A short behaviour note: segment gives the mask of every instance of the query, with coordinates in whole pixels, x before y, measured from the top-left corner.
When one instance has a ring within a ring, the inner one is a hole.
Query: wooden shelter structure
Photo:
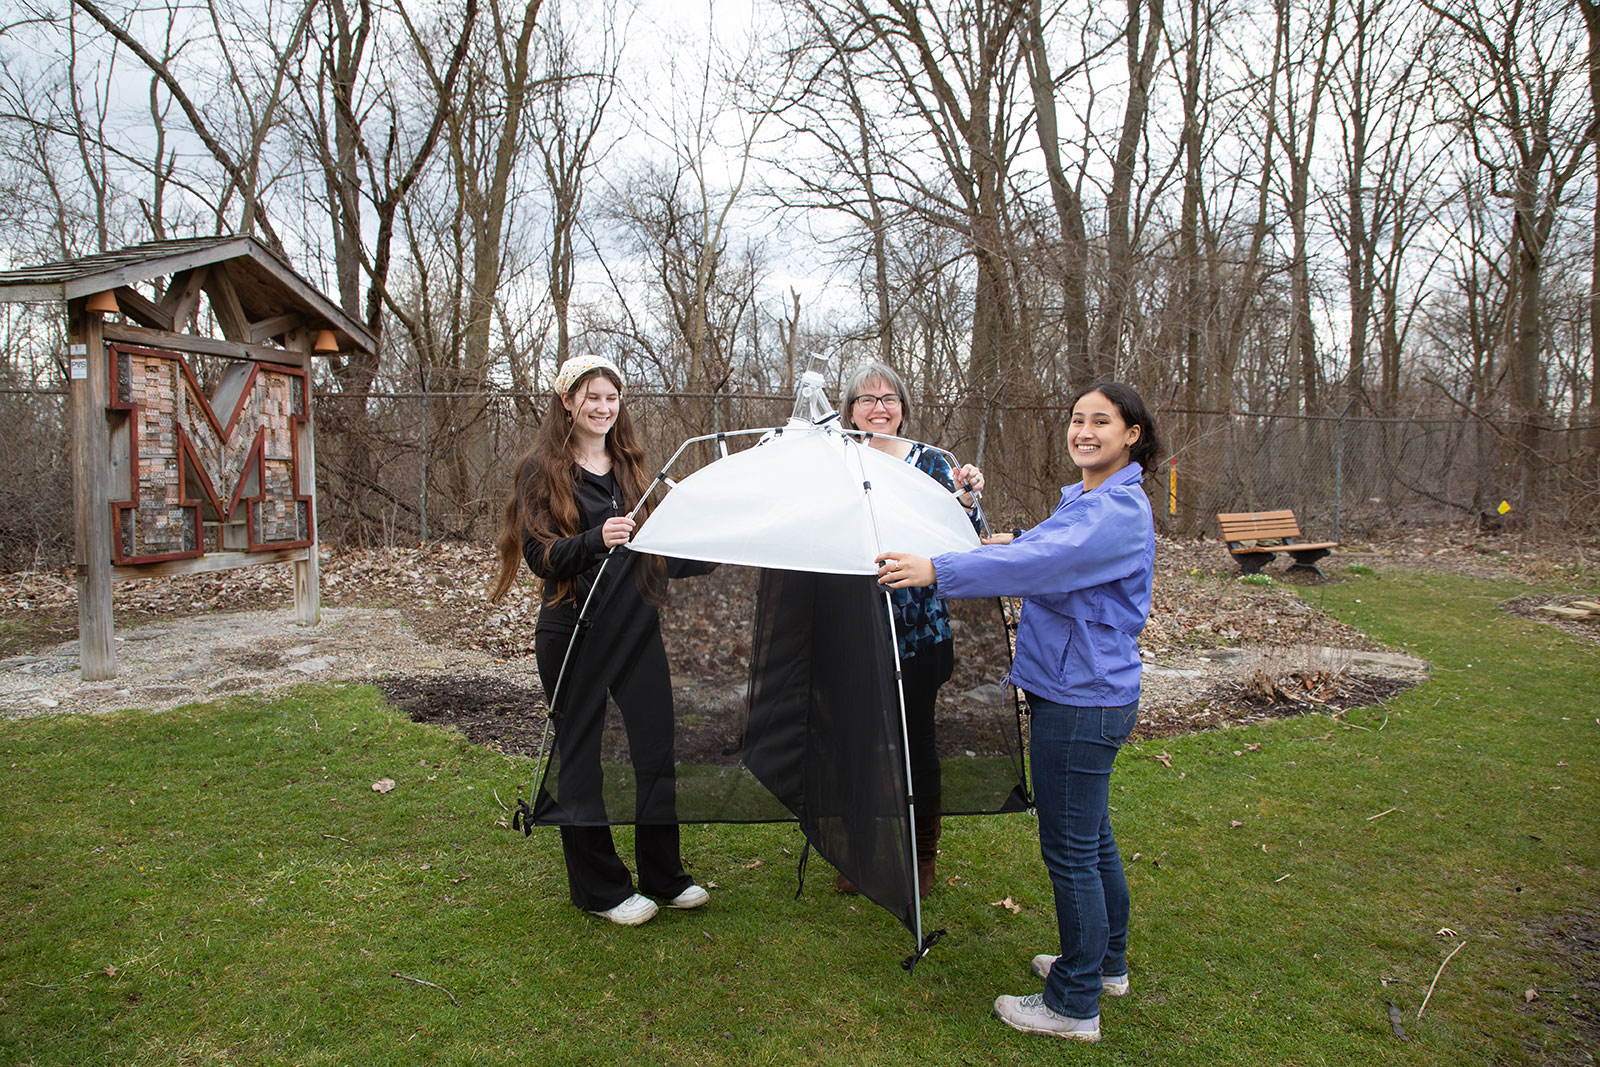
[[[320,613],[316,519],[312,359],[337,353],[375,353],[376,341],[370,332],[253,237],[221,236],[143,243],[118,250],[0,273],[0,303],[58,301],[65,305],[81,672],[85,681],[116,675],[111,588],[117,580],[285,563],[295,566],[295,620],[315,625]],[[197,375],[195,357],[213,357]]]

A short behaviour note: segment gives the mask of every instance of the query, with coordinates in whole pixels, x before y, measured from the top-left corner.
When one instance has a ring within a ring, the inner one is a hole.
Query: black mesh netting
[[[893,647],[884,594],[872,578],[724,566],[707,575],[672,582],[672,599],[659,613],[659,634],[649,611],[614,610],[633,593],[632,569],[639,560],[623,551],[610,560],[618,581],[605,580],[569,653],[563,640],[541,655],[547,680],[561,673],[556,736],[534,803],[534,823],[580,825],[673,822],[759,822],[797,820],[811,845],[874,900],[911,925],[917,887],[911,853],[906,760]],[[1026,808],[1019,722],[1010,691],[997,684],[1009,665],[1007,637],[998,602],[953,602],[955,673],[941,691],[935,718],[945,814],[992,813]],[[671,677],[671,708],[663,708],[661,678]]]

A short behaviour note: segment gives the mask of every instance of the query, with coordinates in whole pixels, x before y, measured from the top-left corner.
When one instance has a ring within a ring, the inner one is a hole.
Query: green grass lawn
[[[556,832],[512,833],[505,811],[533,769],[397,715],[369,687],[317,687],[154,714],[46,718],[0,723],[0,1064],[992,1063],[1333,1064],[1580,1063],[1597,1038],[1596,959],[1572,954],[1565,930],[1600,936],[1595,815],[1600,809],[1600,656],[1594,646],[1496,610],[1496,601],[1530,589],[1443,578],[1359,577],[1306,592],[1328,610],[1434,665],[1431,680],[1382,708],[1129,745],[1113,781],[1114,814],[1133,890],[1132,996],[1104,1003],[1104,1043],[1090,1048],[1011,1032],[987,1014],[994,995],[1036,991],[1027,961],[1052,945],[1054,914],[1029,815],[947,819],[940,887],[926,903],[926,925],[950,931],[911,975],[899,968],[911,939],[884,911],[831,891],[831,869],[815,862],[804,895],[794,900],[799,833],[791,826],[685,826],[684,855],[714,898],[704,912],[666,913],[639,929],[616,928],[569,905]],[[1417,1013],[1444,958],[1458,946],[1420,1018]],[[1403,1042],[1390,1031],[1391,1003],[1407,1031]],[[369,789],[384,776],[398,783],[387,795]]]

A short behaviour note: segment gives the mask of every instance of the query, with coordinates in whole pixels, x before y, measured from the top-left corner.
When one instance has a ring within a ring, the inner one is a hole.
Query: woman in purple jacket
[[[1100,1038],[1099,997],[1125,995],[1129,988],[1126,954],[1130,898],[1109,818],[1109,781],[1115,756],[1137,721],[1141,665],[1136,642],[1150,611],[1155,536],[1150,503],[1140,483],[1161,450],[1153,418],[1134,389],[1119,383],[1098,383],[1074,399],[1068,440],[1071,457],[1083,474],[1082,484],[1066,487],[1054,514],[1033,529],[991,538],[981,548],[926,558],[890,551],[879,558],[882,584],[893,587],[934,586],[941,598],[1024,597],[1010,681],[1026,694],[1031,714],[1030,752],[1042,855],[1053,884],[1061,953],[1036,956],[1032,967],[1047,982],[1041,995],[998,997],[995,1015],[1016,1029],[1092,1042]]]

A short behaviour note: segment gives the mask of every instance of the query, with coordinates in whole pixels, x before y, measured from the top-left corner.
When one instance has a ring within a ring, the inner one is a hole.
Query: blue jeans
[[[1053,885],[1061,952],[1044,988],[1044,1002],[1054,1011],[1079,1020],[1098,1016],[1101,976],[1127,973],[1126,952],[1130,904],[1126,880],[1109,819],[1109,782],[1115,756],[1137,721],[1138,701],[1123,707],[1072,707],[1028,695],[1031,712],[1030,754],[1042,856]]]

